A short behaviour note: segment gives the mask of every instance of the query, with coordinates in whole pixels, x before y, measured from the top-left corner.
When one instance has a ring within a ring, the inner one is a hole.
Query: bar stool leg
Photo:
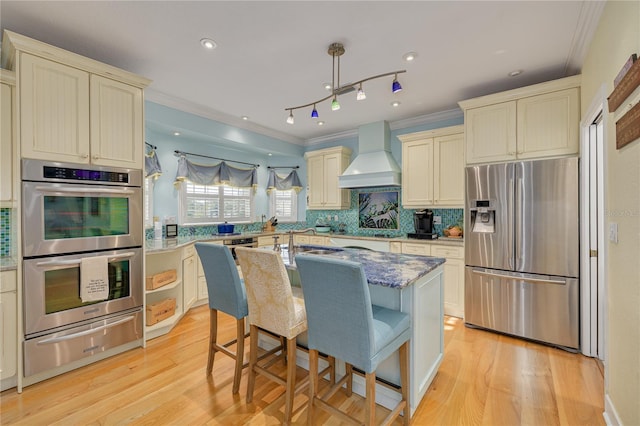
[[[213,309],[210,309],[210,329],[209,348],[208,361],[206,373],[207,375],[211,375],[214,362],[215,353],[217,352],[216,348],[217,340],[217,310]]]
[[[348,378],[346,384],[346,394],[349,398],[350,397],[352,396],[353,374],[352,365],[348,363],[347,362],[345,366],[346,368],[346,374]]]
[[[399,351],[400,364],[401,392],[402,398],[406,404],[403,411],[403,423],[405,426],[409,426],[410,422],[409,390],[410,388],[409,361],[409,341],[400,346]]]
[[[246,402],[250,403],[252,402],[255,383],[255,367],[257,362],[258,346],[258,327],[252,324],[250,327],[250,359],[248,377],[247,393]]]
[[[309,349],[309,390],[308,392],[309,396],[308,409],[307,426],[314,426],[314,409],[313,411],[315,397],[317,396],[318,392],[318,351]],[[335,376],[335,371],[331,374]]]
[[[244,318],[240,318],[242,319],[237,319],[237,328],[235,366],[234,379],[232,393],[235,394],[239,392],[239,390],[242,372],[244,360],[244,331],[245,327]]]
[[[287,369],[286,392],[285,399],[286,397],[284,420],[284,424],[288,425],[290,423],[292,415],[296,376],[296,354],[297,350],[296,345],[296,337],[287,340],[287,351],[286,355]]]
[[[365,381],[366,383],[366,390],[365,413],[365,425],[368,426],[375,425],[375,402],[376,394],[375,390],[376,382],[376,375],[374,371],[370,373],[366,373]]]

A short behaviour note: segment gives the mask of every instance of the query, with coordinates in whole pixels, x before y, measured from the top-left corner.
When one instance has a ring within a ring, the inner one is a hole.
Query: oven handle
[[[99,188],[93,188],[90,190],[78,188],[57,187],[56,189],[46,186],[38,186],[34,189],[46,193],[80,193],[85,195],[93,193],[110,194],[134,194],[134,191],[129,189],[121,189]]]
[[[103,325],[99,327],[64,336],[48,338],[37,342],[38,345],[53,344],[80,337],[96,333],[113,327],[133,320],[135,316],[129,316],[107,324]]]
[[[41,262],[36,263],[36,266],[58,266],[81,265],[81,259],[74,259],[72,260],[53,260]],[[111,261],[124,258],[129,258],[134,256],[136,254],[133,252],[126,252],[128,253],[117,254],[112,256],[108,256],[108,261]]]

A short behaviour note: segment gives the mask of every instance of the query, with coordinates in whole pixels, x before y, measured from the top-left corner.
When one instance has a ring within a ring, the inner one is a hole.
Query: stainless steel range
[[[136,170],[29,160],[22,160],[22,189],[24,329],[24,373],[26,377],[76,361],[143,338],[143,250],[142,171]]]

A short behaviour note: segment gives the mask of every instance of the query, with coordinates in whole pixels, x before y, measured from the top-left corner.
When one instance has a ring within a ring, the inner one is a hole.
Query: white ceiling
[[[585,1],[339,1],[254,1],[179,1],[41,2],[1,0],[0,27],[7,29],[153,79],[145,97],[149,100],[296,143],[321,139],[327,135],[351,131],[363,124],[381,120],[416,123],[423,116],[458,108],[457,101],[579,73],[604,3]],[[354,92],[340,97],[342,109],[332,113],[329,102],[317,105],[323,127],[310,118],[311,108],[294,111],[295,125],[287,125],[285,108],[309,103],[328,95],[321,83],[332,81],[332,61],[326,50],[331,42],[343,42],[346,52],[341,58],[341,84],[400,69],[408,70],[398,78],[405,90],[395,95],[390,92],[392,76],[366,83],[367,100],[356,102]],[[199,42],[204,36],[215,40],[219,47],[212,51],[204,51]],[[419,53],[414,63],[406,63],[401,57],[410,50]],[[522,75],[510,78],[507,73],[521,68]],[[394,99],[402,103],[396,109],[389,105]],[[240,120],[245,114],[250,121]]]

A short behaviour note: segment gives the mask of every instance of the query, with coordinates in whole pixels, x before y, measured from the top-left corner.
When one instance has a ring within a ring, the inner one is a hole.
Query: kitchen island
[[[407,313],[411,316],[412,334],[410,342],[410,377],[409,402],[412,415],[435,377],[442,359],[444,348],[444,327],[443,282],[442,275],[445,259],[440,258],[321,246],[301,246],[299,252],[353,261],[362,264],[369,284],[371,299],[373,304]],[[377,377],[396,387],[400,382],[398,353],[395,353],[381,364],[376,371]],[[378,384],[376,391],[376,402],[391,409],[400,399],[400,394],[389,387]],[[295,255],[292,262],[287,250],[283,250],[282,255],[293,285],[299,285],[295,263]],[[353,390],[361,395],[365,392],[364,379],[356,374],[354,378]],[[298,364],[308,367],[306,353],[298,351]],[[344,364],[338,363],[339,374],[344,374]]]

